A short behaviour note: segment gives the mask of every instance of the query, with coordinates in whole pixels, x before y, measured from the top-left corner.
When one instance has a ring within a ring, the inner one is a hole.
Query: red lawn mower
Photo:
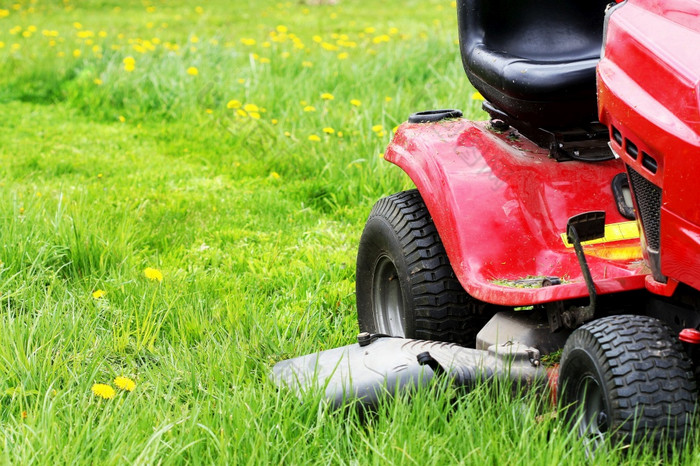
[[[700,189],[694,178],[700,174],[700,1],[696,0],[568,0],[458,0],[460,51],[468,79],[483,96],[490,121],[466,121],[457,109],[414,113],[397,131],[384,156],[406,172],[418,188],[379,200],[370,214],[359,245],[356,276],[358,317],[361,333],[356,344],[277,363],[272,378],[301,392],[320,382],[328,399],[337,404],[354,397],[372,405],[383,394],[416,387],[441,374],[465,385],[493,377],[506,377],[529,386],[549,382],[557,388],[560,407],[582,436],[596,443],[607,433],[624,442],[645,438],[680,440],[686,433],[697,399],[696,373],[700,365]],[[541,356],[561,351],[559,367],[545,368]]]

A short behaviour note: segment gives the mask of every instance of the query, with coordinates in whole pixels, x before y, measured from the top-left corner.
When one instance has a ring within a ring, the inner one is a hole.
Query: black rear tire
[[[467,346],[474,346],[477,331],[486,323],[487,305],[472,298],[466,293],[456,277],[428,210],[416,189],[395,194],[379,200],[372,209],[360,241],[356,273],[356,291],[359,327],[361,331],[389,334],[393,336],[460,343]]]
[[[658,446],[665,442],[677,443],[683,440],[690,426],[696,403],[697,391],[691,363],[677,338],[665,324],[654,318],[635,315],[618,315],[595,320],[575,330],[569,338],[562,352],[558,386],[560,405],[566,420],[576,427],[591,452],[599,447],[606,435],[610,435],[613,442],[631,443],[649,441]]]

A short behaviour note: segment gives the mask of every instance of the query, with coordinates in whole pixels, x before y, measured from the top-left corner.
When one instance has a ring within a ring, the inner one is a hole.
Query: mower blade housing
[[[366,345],[354,344],[281,361],[274,366],[270,377],[278,387],[288,387],[299,395],[315,390],[323,390],[327,401],[337,407],[348,401],[359,400],[362,405],[374,406],[381,397],[403,392],[410,392],[426,385],[435,377],[448,376],[455,385],[469,386],[477,382],[494,378],[511,379],[517,386],[529,386],[546,382],[546,371],[539,365],[539,350],[514,343],[490,346],[487,350],[478,350],[447,343],[388,337],[380,337]]]

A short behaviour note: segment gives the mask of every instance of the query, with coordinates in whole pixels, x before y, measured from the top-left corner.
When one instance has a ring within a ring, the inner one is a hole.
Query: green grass
[[[130,463],[575,464],[587,461],[580,443],[537,396],[514,397],[505,389],[482,387],[466,395],[441,387],[385,403],[366,419],[351,409],[335,412],[321,406],[313,393],[301,403],[289,393],[276,391],[266,377],[277,360],[351,342],[356,332],[354,265],[359,236],[372,204],[381,197],[412,186],[407,177],[380,157],[393,129],[415,110],[457,106],[474,119],[482,116],[458,60],[454,6],[445,0],[375,2],[343,0],[334,6],[312,6],[299,2],[207,1],[198,6],[184,0],[141,2],[63,0],[0,4],[0,241],[0,453],[3,463]],[[662,461],[648,449],[613,449],[595,461],[606,464]],[[103,401],[92,394],[91,387],[122,375],[136,380],[136,389]],[[163,282],[149,281],[142,271],[149,266],[162,270]],[[690,448],[672,462],[698,463],[698,454]],[[134,58],[134,71],[124,69],[127,56]],[[106,292],[99,300],[91,296],[98,289]]]

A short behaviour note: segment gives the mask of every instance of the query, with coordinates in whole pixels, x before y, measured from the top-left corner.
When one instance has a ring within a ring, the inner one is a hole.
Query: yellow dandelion
[[[95,299],[99,299],[105,296],[106,292],[104,290],[98,289],[92,293],[92,297]]]
[[[198,69],[195,67],[192,66],[187,68],[187,74],[191,76],[197,76],[199,73]]]
[[[348,58],[349,56],[350,55],[346,52],[342,52],[338,54],[337,57],[340,60],[344,60]]]
[[[313,67],[313,63],[309,61],[303,61],[302,64],[303,67],[307,67],[308,68]]]
[[[331,127],[324,127],[323,130],[324,133],[329,134],[334,134],[335,132],[335,130]]]
[[[130,392],[134,390],[135,386],[136,386],[135,381],[127,377],[119,376],[114,379],[114,384],[119,388]]]
[[[246,80],[244,78],[240,78],[236,81],[240,84],[245,84]]]
[[[243,104],[239,101],[234,99],[235,100],[230,100],[227,104],[227,108],[230,109],[237,109],[241,107],[242,105]]]
[[[393,100],[392,97],[388,96],[387,96],[384,98],[385,102],[391,102]]]
[[[320,97],[324,100],[334,100],[334,96],[330,93],[322,93]]]
[[[275,173],[274,171],[270,173],[270,177],[274,179],[279,179],[280,177],[280,176],[276,171]]]
[[[321,139],[318,135],[312,134],[314,135],[310,135],[308,138],[309,141],[316,142],[321,141]]]
[[[250,118],[255,119],[260,119],[261,116],[260,113],[256,112],[250,112],[249,114]]]
[[[339,138],[342,138],[343,136],[343,132],[341,131],[339,131],[336,133]]]
[[[483,96],[477,91],[478,92],[474,92],[471,96],[472,100],[476,100],[481,101],[485,100]]]
[[[195,7],[195,12],[200,15],[204,13],[204,11],[203,7],[199,6]]]
[[[379,153],[378,156],[383,159],[385,154],[383,153]]]
[[[351,101],[350,99],[350,104],[354,106],[358,107],[362,105],[361,101],[357,99],[352,99]]]
[[[243,109],[247,112],[259,112],[260,110],[258,106],[254,104],[247,104],[243,106]]]
[[[109,385],[105,384],[98,383],[93,385],[91,389],[93,394],[104,399],[112,399],[116,394],[114,388]]]
[[[97,78],[96,77],[93,81],[95,85],[99,86],[103,84],[103,81],[101,79]]]
[[[304,112],[315,112],[316,110],[316,108],[314,106],[308,105],[303,108]]]
[[[252,46],[256,44],[256,40],[251,38],[243,38],[239,41],[244,45],[248,46]]]
[[[378,133],[383,131],[383,126],[378,124],[379,125],[376,125],[372,126],[372,131]]]
[[[245,117],[248,115],[246,111],[240,108],[236,110],[236,113],[238,116]]]
[[[277,125],[278,124],[278,120],[276,119],[271,119],[271,123],[274,125]]]
[[[76,58],[79,58],[81,55],[81,50],[77,49],[76,48],[73,52],[73,56]]]
[[[261,57],[263,58],[260,58],[260,63],[263,64],[268,64],[270,63],[270,59],[265,57]]]
[[[132,72],[135,68],[135,60],[132,56],[128,56],[123,59],[123,62],[125,71],[130,72]]]
[[[149,267],[148,266],[145,270],[144,268],[144,273],[145,277],[149,279],[149,280],[161,282],[163,279],[163,275],[161,271],[157,269]]]

